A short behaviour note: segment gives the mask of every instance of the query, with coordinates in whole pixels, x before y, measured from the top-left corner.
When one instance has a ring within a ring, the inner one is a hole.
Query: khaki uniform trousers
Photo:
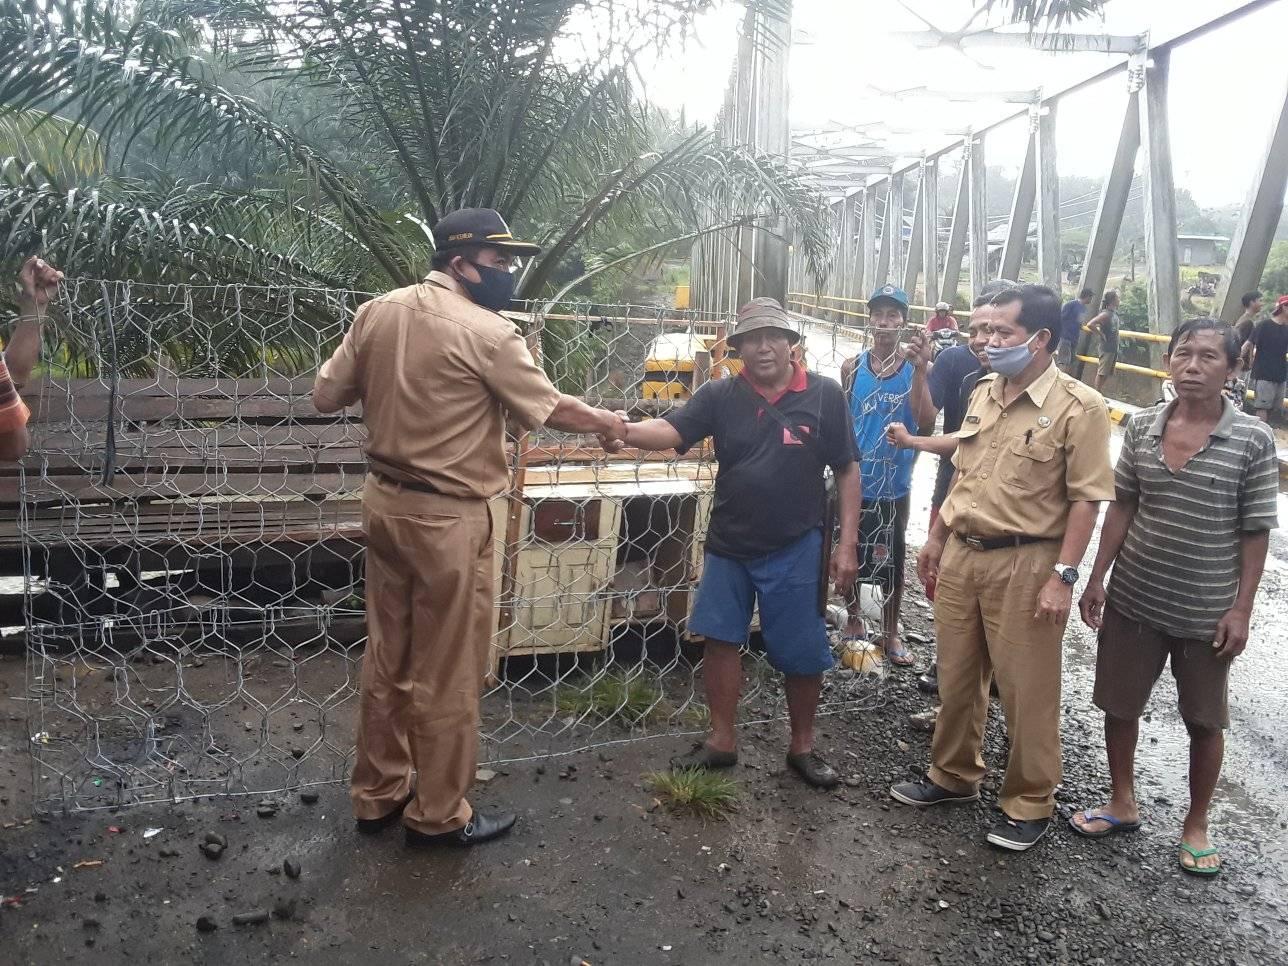
[[[356,758],[351,780],[352,809],[359,820],[389,815],[408,795],[417,772],[416,797],[403,812],[404,825],[429,835],[463,828],[473,811],[465,796],[474,780],[477,763],[480,694],[486,670],[493,616],[493,561],[492,524],[487,502],[409,490],[368,475],[364,492],[363,519],[367,542],[365,583],[368,639],[363,661]]]
[[[1062,645],[1064,627],[1034,620],[1039,591],[1052,575],[1061,544],[1056,540],[985,551],[972,550],[954,535],[949,537],[942,558],[934,597],[939,689],[942,703],[932,744],[929,778],[939,786],[959,794],[976,793],[986,771],[981,754],[992,676],[996,678],[1010,742],[1005,778],[998,797],[1000,808],[1014,820],[1034,820],[1052,816],[1055,790],[1062,778],[1060,732]]]

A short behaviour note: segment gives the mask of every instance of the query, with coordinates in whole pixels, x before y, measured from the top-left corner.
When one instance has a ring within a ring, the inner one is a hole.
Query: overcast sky
[[[991,69],[978,66],[953,49],[919,50],[890,32],[925,28],[895,0],[796,0],[790,76],[792,124],[797,130],[835,122],[850,124],[876,121],[907,130],[950,131],[989,123],[1017,109],[988,101],[969,104],[914,97],[891,99],[878,95],[869,85],[892,91],[920,85],[969,91],[1021,90],[1041,85],[1048,91],[1061,90],[1123,58],[1091,53],[1052,54],[1000,48],[971,48],[970,54]],[[1288,37],[1288,0],[1281,0],[1173,52],[1170,86],[1170,119],[1176,184],[1188,188],[1203,207],[1242,202],[1288,84],[1288,59],[1276,53],[1275,39]],[[646,71],[649,99],[671,109],[685,108],[690,119],[712,121],[721,102],[736,48],[740,10],[730,7],[703,18],[689,47]],[[1062,173],[1103,177],[1112,156],[1126,100],[1126,77],[1121,73],[1060,103],[1057,158]],[[1152,42],[1160,42],[1243,4],[1241,0],[1108,0],[1103,16],[1065,29],[1131,35],[1149,30]],[[908,5],[946,32],[960,28],[975,9],[971,0],[908,0]],[[1021,161],[1026,128],[1021,121],[990,134],[986,147],[987,162],[1015,170]],[[953,140],[930,133],[893,134],[887,129],[883,136],[913,156]]]

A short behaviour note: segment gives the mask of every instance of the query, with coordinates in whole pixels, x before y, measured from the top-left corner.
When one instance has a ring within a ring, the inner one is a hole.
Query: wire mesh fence
[[[31,455],[3,477],[1,544],[8,634],[25,646],[31,752],[39,804],[90,808],[228,794],[270,794],[303,785],[344,780],[350,767],[364,635],[360,492],[365,473],[361,411],[322,416],[311,405],[313,374],[345,331],[363,294],[319,289],[148,285],[69,279],[47,334],[45,374],[25,393],[33,411]],[[687,454],[603,454],[587,439],[544,431],[509,438],[512,490],[493,501],[497,593],[491,667],[483,698],[483,760],[495,762],[558,754],[615,741],[701,731],[705,724],[697,644],[685,629],[701,568],[716,467],[709,448]],[[680,406],[705,379],[735,377],[741,364],[727,349],[724,318],[638,306],[577,305],[516,315],[553,380],[588,401],[646,417]],[[833,377],[862,347],[862,331],[803,319],[801,350],[809,368]],[[743,703],[745,719],[777,718],[786,712],[781,684],[752,643]],[[881,700],[880,679],[843,670],[827,679],[823,711],[859,708]],[[879,592],[863,596],[868,619],[880,621]]]

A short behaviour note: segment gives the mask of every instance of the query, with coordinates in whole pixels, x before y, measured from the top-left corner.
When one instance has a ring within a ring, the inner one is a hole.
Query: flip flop
[[[1101,821],[1108,823],[1108,827],[1097,831],[1089,831],[1074,821],[1077,813],[1069,817],[1069,825],[1074,831],[1083,837],[1097,839],[1121,833],[1128,833],[1138,831],[1141,827],[1141,821],[1128,821],[1122,820],[1102,810],[1085,810],[1081,811],[1086,822]]]
[[[886,655],[887,660],[893,665],[899,667],[912,667],[915,663],[915,658],[911,652],[901,643],[899,650],[893,652],[883,643],[882,648]]]
[[[1222,864],[1210,867],[1189,866],[1183,861],[1183,857],[1178,856],[1178,862],[1183,872],[1200,877],[1210,877],[1218,875],[1221,871]],[[1199,850],[1182,841],[1179,846],[1182,851],[1187,853],[1196,861],[1202,858],[1218,854],[1219,850],[1215,847],[1203,850]]]

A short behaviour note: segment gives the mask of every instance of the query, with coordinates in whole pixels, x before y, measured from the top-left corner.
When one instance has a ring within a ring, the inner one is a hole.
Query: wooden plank
[[[356,473],[266,472],[199,472],[124,474],[119,474],[106,486],[91,476],[28,480],[24,493],[19,477],[0,478],[0,507],[15,507],[19,505],[51,505],[72,502],[102,504],[144,500],[171,500],[177,498],[220,497],[260,497],[280,499],[294,497],[326,497],[360,490],[364,474]]]

